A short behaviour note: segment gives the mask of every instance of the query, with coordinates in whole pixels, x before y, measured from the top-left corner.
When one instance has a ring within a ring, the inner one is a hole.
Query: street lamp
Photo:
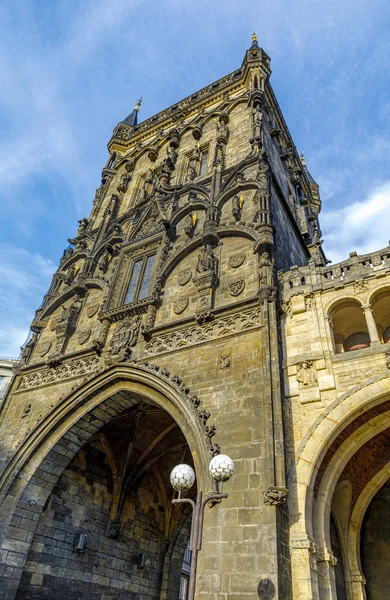
[[[191,560],[191,564],[188,595],[188,600],[194,600],[195,596],[195,589],[198,553],[201,549],[202,541],[204,512],[206,505],[210,502],[214,502],[228,497],[228,493],[219,493],[219,485],[231,478],[234,473],[234,463],[231,458],[225,455],[217,455],[210,461],[209,468],[210,473],[217,484],[218,492],[210,494],[203,500],[201,491],[197,491],[196,501],[186,498],[181,498],[181,493],[191,488],[195,481],[195,472],[189,465],[181,464],[176,466],[172,471],[170,476],[170,480],[173,487],[179,494],[179,498],[171,500],[173,504],[182,504],[187,503],[191,505],[193,513],[191,527],[190,544]]]

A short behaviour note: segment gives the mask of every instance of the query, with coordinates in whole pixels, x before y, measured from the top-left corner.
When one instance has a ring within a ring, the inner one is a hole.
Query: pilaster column
[[[377,327],[372,310],[371,305],[366,305],[362,307],[366,321],[367,326],[371,342],[372,343],[380,343],[379,333]]]
[[[337,600],[337,595],[335,575],[334,568],[338,561],[331,551],[326,548],[323,551],[318,553],[317,560],[318,581],[319,587],[319,594],[320,600]]]
[[[366,579],[360,571],[355,570],[351,570],[351,580],[352,596],[353,600],[366,600],[367,598],[365,588],[366,583]]]
[[[305,533],[298,537],[293,537],[290,542],[292,577],[292,593],[293,600],[312,600],[318,597],[317,558],[318,548],[313,539]]]

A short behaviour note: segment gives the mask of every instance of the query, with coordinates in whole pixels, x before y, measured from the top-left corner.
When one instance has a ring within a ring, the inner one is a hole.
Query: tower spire
[[[142,96],[137,102],[131,113],[128,116],[123,122],[124,123],[128,125],[133,126],[137,125],[137,117],[140,106],[142,102]]]
[[[250,49],[252,49],[259,48],[258,41],[257,32],[253,32],[252,37],[252,45]]]

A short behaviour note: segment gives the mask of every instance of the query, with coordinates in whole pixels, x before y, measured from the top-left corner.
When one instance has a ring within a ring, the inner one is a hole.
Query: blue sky
[[[389,168],[390,130],[389,64],[390,60],[390,15],[388,0],[242,0],[152,1],[130,0],[18,0],[0,3],[0,175],[0,314],[0,355],[17,356],[36,309],[48,287],[68,238],[76,233],[77,220],[88,214],[107,154],[106,146],[115,125],[129,113],[139,96],[144,96],[139,119],[144,119],[240,66],[253,30],[258,31],[259,43],[272,58],[272,84],[298,149],[304,149],[309,168],[320,185],[323,203],[322,224],[327,255],[335,262],[347,258],[350,251],[366,252],[386,246],[389,240],[390,178]]]

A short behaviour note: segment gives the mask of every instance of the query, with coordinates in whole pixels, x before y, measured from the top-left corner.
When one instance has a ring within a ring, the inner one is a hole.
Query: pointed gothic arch
[[[199,399],[190,397],[189,390],[180,379],[152,365],[117,364],[83,380],[82,385],[76,385],[66,397],[62,398],[56,408],[41,421],[15,453],[0,481],[1,502],[0,517],[4,525],[5,534],[1,547],[9,549],[12,545],[13,528],[10,523],[16,510],[30,515],[31,524],[28,542],[18,549],[20,568],[15,570],[20,577],[23,571],[22,556],[26,560],[37,520],[54,486],[78,452],[108,423],[140,401],[159,407],[166,411],[178,426],[187,442],[193,461],[200,489],[211,489],[211,477],[208,472],[210,452],[202,422],[198,415]],[[13,598],[11,588],[17,590],[17,577],[9,582],[10,590],[8,598]]]

